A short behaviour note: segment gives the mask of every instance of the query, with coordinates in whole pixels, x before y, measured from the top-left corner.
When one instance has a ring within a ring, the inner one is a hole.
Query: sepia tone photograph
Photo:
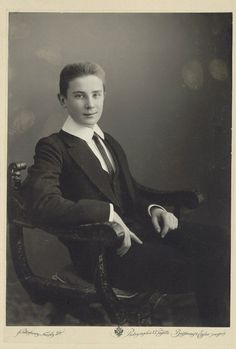
[[[230,240],[232,90],[232,13],[77,13],[9,12],[8,60],[8,199],[6,326],[115,326],[117,337],[122,326],[139,326],[230,327]]]

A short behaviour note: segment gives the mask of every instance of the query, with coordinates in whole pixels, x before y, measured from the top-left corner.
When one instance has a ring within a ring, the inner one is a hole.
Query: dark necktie
[[[106,152],[99,139],[99,136],[95,133],[94,132],[93,139],[98,149],[107,167],[108,171],[111,176],[115,173],[114,172],[111,162],[108,157]]]

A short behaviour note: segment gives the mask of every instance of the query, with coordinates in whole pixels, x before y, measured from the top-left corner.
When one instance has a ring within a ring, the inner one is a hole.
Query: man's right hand
[[[117,254],[121,257],[125,255],[131,246],[131,240],[133,240],[140,244],[144,244],[143,243],[133,232],[132,233],[129,229],[125,224],[119,215],[115,212],[114,211],[114,216],[113,218],[114,222],[115,222],[122,226],[125,235],[121,247],[120,246],[117,250]]]

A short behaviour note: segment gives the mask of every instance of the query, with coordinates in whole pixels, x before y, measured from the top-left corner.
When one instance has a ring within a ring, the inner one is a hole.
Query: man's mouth
[[[96,113],[96,111],[95,113],[84,113],[85,116],[93,116],[98,113]]]

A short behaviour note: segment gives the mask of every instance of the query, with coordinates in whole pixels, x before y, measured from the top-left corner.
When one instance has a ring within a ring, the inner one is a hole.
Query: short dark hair
[[[103,83],[103,87],[105,92],[105,73],[102,67],[96,63],[90,62],[78,62],[80,63],[75,63],[66,65],[62,70],[60,74],[60,78],[59,85],[60,94],[64,96],[65,98],[67,95],[67,91],[69,84],[70,81],[78,77],[90,75],[94,75],[101,79]]]

